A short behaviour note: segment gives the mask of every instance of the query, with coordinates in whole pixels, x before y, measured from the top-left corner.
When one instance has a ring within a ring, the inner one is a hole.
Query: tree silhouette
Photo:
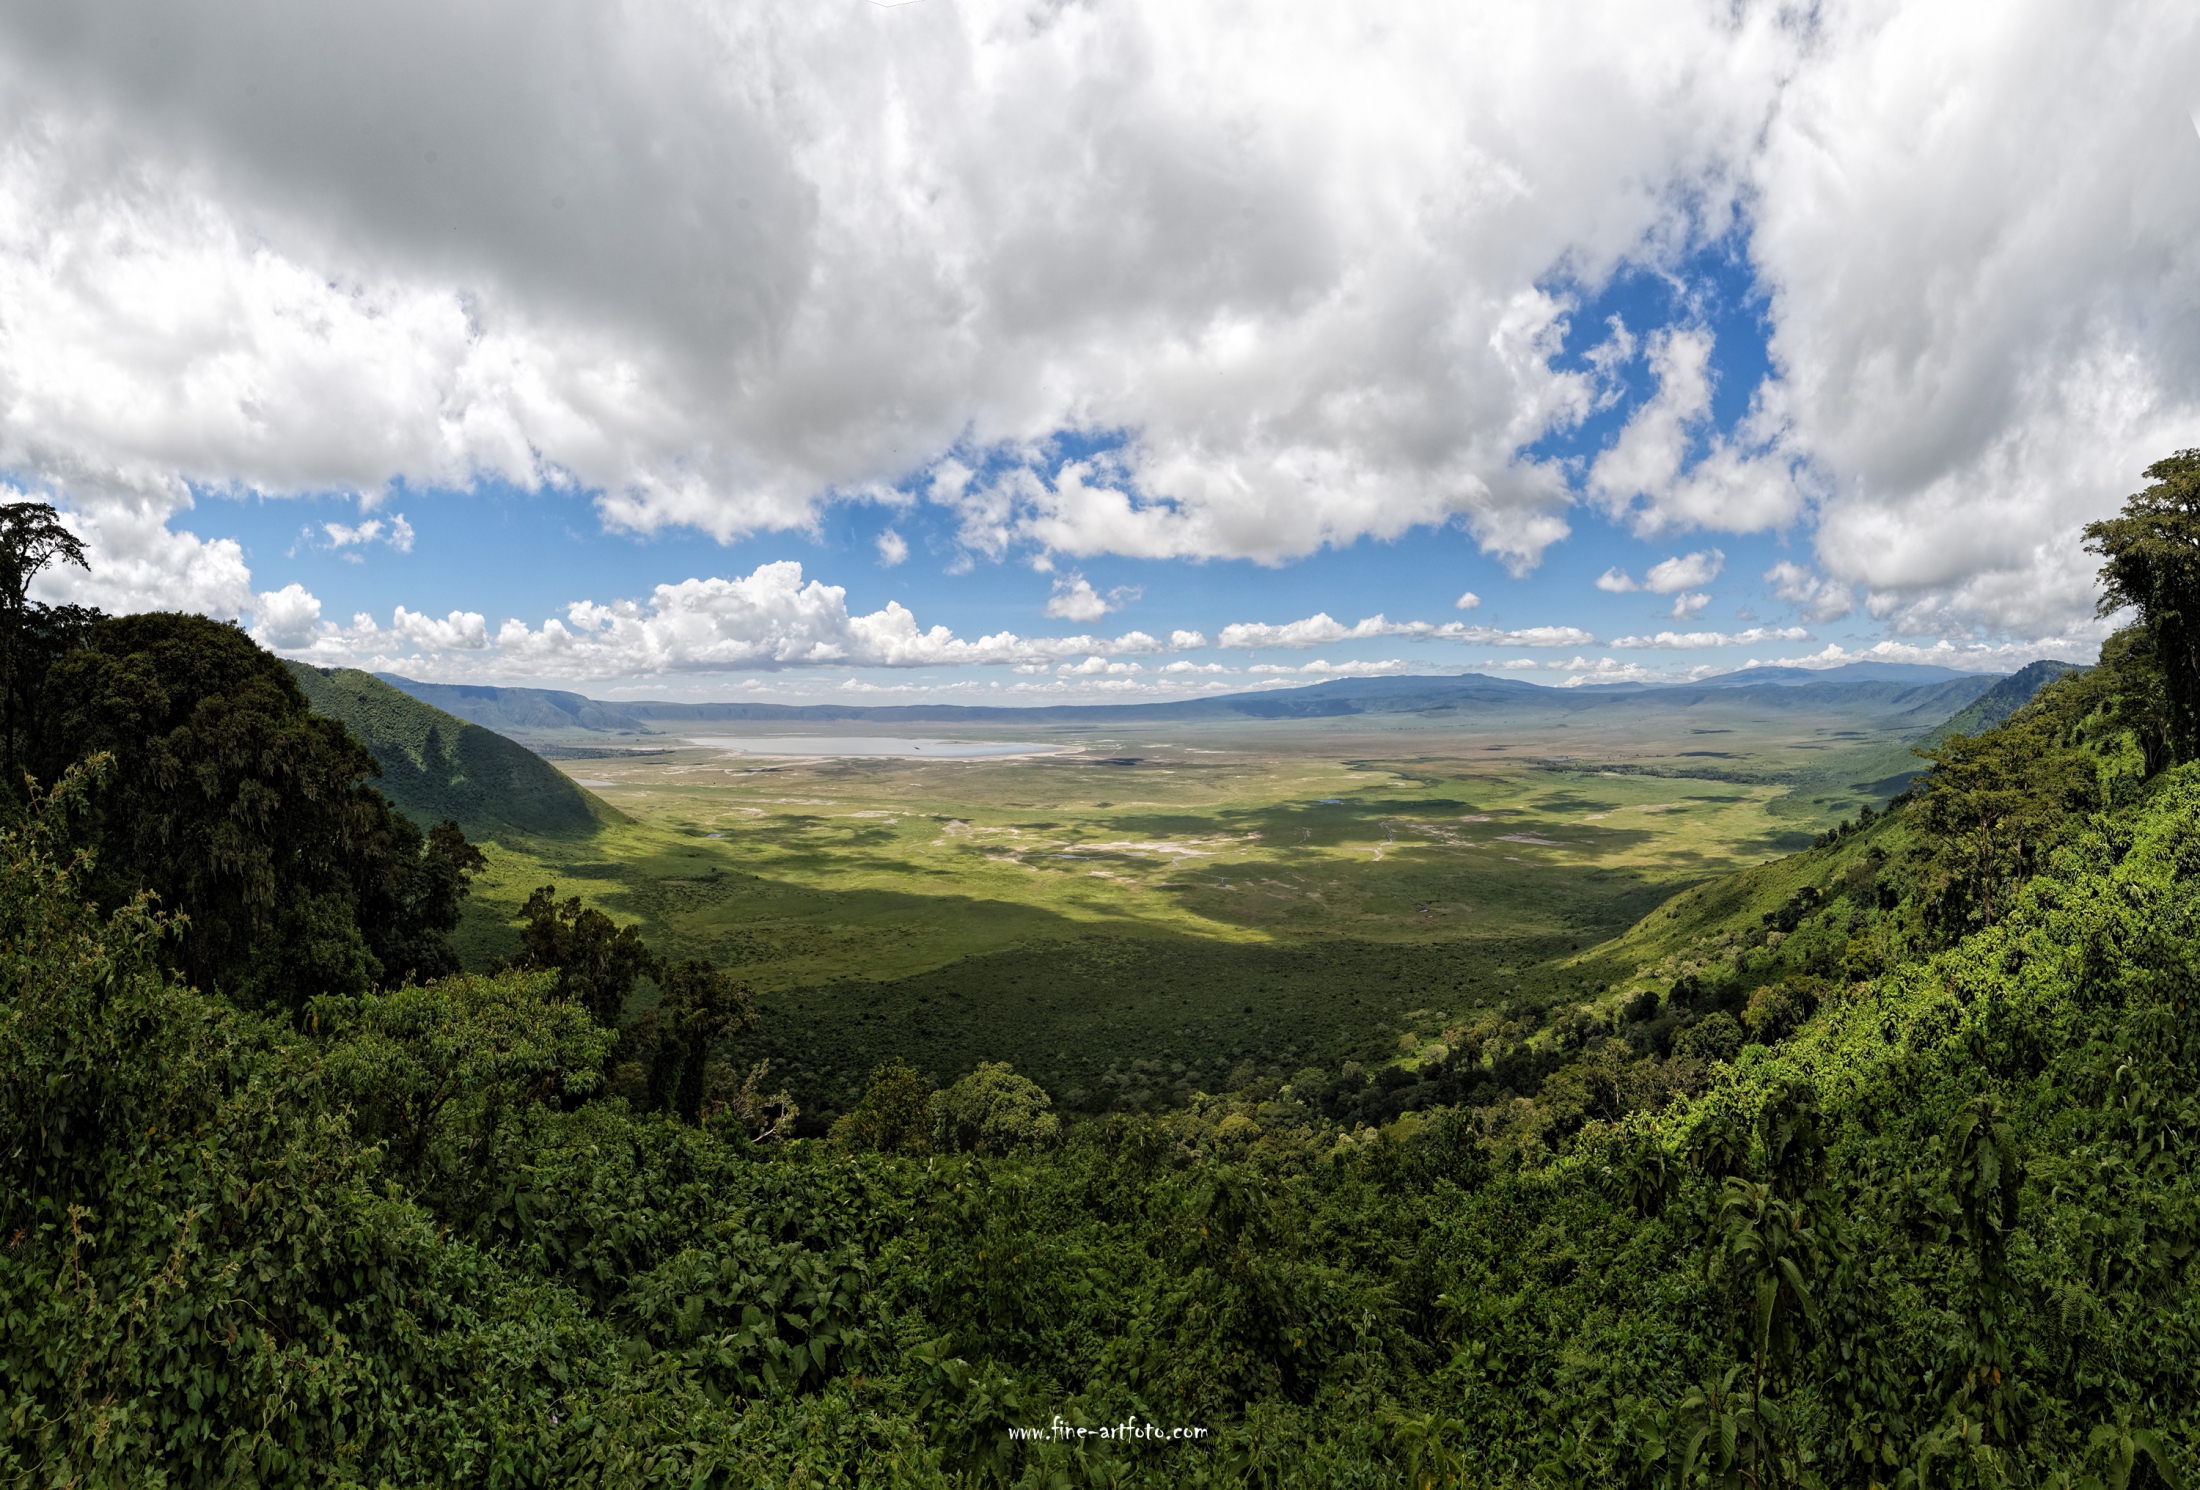
[[[23,740],[35,728],[36,690],[55,653],[80,638],[97,614],[79,606],[49,607],[28,599],[28,589],[37,575],[57,561],[90,570],[81,541],[60,523],[56,510],[45,502],[20,502],[0,506],[0,762],[9,791],[19,790]]]

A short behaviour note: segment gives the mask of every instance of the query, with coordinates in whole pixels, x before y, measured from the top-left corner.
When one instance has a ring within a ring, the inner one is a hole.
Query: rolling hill
[[[446,713],[360,670],[322,670],[291,661],[290,668],[315,711],[343,722],[372,752],[384,772],[377,786],[391,802],[424,827],[445,818],[456,819],[471,839],[494,839],[516,834],[570,839],[621,816],[531,751],[497,733]]]

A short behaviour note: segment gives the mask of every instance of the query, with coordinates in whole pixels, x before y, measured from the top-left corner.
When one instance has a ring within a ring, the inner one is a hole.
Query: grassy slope
[[[1620,937],[1584,953],[1579,961],[1603,967],[1619,992],[1673,976],[1676,965],[1704,949],[1761,928],[1765,913],[1778,909],[1796,891],[1807,886],[1823,891],[1839,879],[1856,859],[1876,849],[1893,860],[1911,841],[1904,815],[1897,811],[1829,847],[1809,849],[1691,888],[1658,907]]]
[[[648,728],[616,706],[561,690],[425,683],[382,674],[375,679],[434,708],[507,735],[552,734],[575,732],[627,735],[651,733]]]
[[[452,817],[475,839],[503,839],[515,834],[554,838],[583,837],[619,815],[525,747],[417,700],[363,672],[349,669],[326,672],[295,662],[288,664],[316,711],[342,721],[374,754],[384,773],[377,786],[393,803],[423,826]]]
[[[1604,977],[1632,988],[1668,976],[1694,952],[1735,939],[1761,926],[1764,914],[1781,906],[1794,892],[1807,886],[1823,890],[1840,878],[1857,858],[1875,850],[1890,860],[1898,858],[1912,839],[1901,813],[1893,813],[1831,846],[1805,850],[1690,888],[1655,909],[1623,935],[1584,954],[1578,962],[1596,967]],[[2004,721],[2048,683],[2079,669],[2070,664],[2041,660],[2009,676],[1922,738],[1936,740],[1960,733],[1979,733]],[[1859,755],[1825,779],[1906,757],[1909,775],[1919,775],[1930,766],[1906,747],[1885,747],[1882,755]],[[1803,805],[1815,783],[1805,778],[1791,797],[1791,805]]]

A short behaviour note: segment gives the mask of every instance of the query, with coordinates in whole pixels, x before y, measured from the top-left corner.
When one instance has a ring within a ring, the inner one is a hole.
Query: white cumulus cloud
[[[353,526],[325,521],[322,526],[327,546],[339,550],[355,546],[362,547],[380,541],[400,553],[411,553],[416,533],[403,514],[397,514],[388,524],[377,518],[368,518]]]
[[[187,491],[163,483],[140,489],[120,485],[84,491],[62,520],[84,543],[89,570],[60,564],[42,571],[32,585],[32,596],[47,602],[83,604],[118,613],[152,610],[192,611],[232,619],[254,610],[255,594],[242,546],[230,538],[203,538],[173,522],[194,505]],[[45,494],[0,489],[0,500],[43,499]]]
[[[1418,621],[1393,623],[1380,613],[1347,627],[1322,611],[1290,624],[1234,623],[1223,627],[1217,645],[1226,649],[1303,648],[1376,637],[1401,637],[1418,640],[1446,640],[1533,647],[1591,645],[1596,641],[1593,634],[1574,627],[1548,626],[1508,630],[1450,622],[1438,624]]]
[[[1738,633],[1711,631],[1680,632],[1662,631],[1652,636],[1627,636],[1614,639],[1608,644],[1617,649],[1689,650],[1740,645],[1757,645],[1772,641],[1798,641],[1810,639],[1810,633],[1802,627],[1776,628],[1755,627]]]
[[[0,10],[0,471],[66,503],[102,557],[94,579],[50,577],[41,594],[246,614],[257,596],[241,556],[192,494],[415,493],[488,481],[589,491],[611,527],[738,536],[812,526],[831,501],[934,502],[974,560],[1021,552],[1284,561],[1329,546],[1452,523],[1518,574],[1590,511],[1644,533],[1793,531],[1822,580],[1896,635],[2064,636],[2090,613],[2095,581],[2075,539],[2200,424],[2200,210],[2190,118],[2200,33],[2172,0],[2057,0],[1984,8],[1889,0],[1640,7],[1607,0],[1471,8],[1401,3],[1377,25],[1323,0],[1224,10],[1128,0],[1034,9],[1012,0],[905,6],[485,0],[470,5],[201,2],[183,27],[151,0],[31,0]],[[1769,377],[1722,390],[1720,334],[1692,304],[1665,326],[1610,324],[1583,368],[1557,365],[1570,323],[1621,265],[1670,275],[1705,243],[1730,244],[1769,334]],[[1651,381],[1611,447],[1580,468],[1522,453],[1612,404],[1613,379],[1640,367]],[[1713,427],[1721,398],[1747,402],[1733,428]]]
[[[1225,649],[1302,648],[1385,634],[1386,621],[1380,616],[1365,619],[1348,628],[1322,611],[1312,616],[1284,624],[1252,623],[1232,623],[1221,630],[1218,645]]]
[[[1653,593],[1668,594],[1705,585],[1723,570],[1724,554],[1716,548],[1666,559],[1652,566],[1647,573],[1643,587]]]
[[[1796,606],[1807,622],[1824,623],[1840,619],[1851,613],[1855,605],[1854,595],[1848,587],[1814,575],[1807,569],[1786,560],[1776,564],[1762,576],[1772,586],[1775,597]]]
[[[1140,664],[1114,661],[1102,656],[1095,655],[1087,658],[1082,663],[1060,665],[1055,670],[1058,675],[1069,677],[1126,677],[1138,674],[1145,671]]]
[[[1724,554],[1720,549],[1712,548],[1665,559],[1651,566],[1640,583],[1618,567],[1610,568],[1596,580],[1596,588],[1610,593],[1630,593],[1645,591],[1662,595],[1695,589],[1707,584],[1723,570]]]
[[[1647,356],[1659,389],[1633,411],[1616,441],[1594,460],[1587,482],[1589,496],[1614,517],[1628,519],[1637,533],[1647,535],[1674,528],[1708,528],[1744,532],[1780,527],[1801,512],[1809,485],[1786,420],[1784,389],[1769,381],[1757,390],[1749,414],[1730,436],[1711,431],[1713,335],[1701,327],[1660,332],[1651,339]]]
[[[294,582],[275,592],[255,596],[252,635],[270,648],[294,650],[310,646],[321,628],[321,602],[301,585]]]
[[[1797,657],[1752,658],[1745,666],[1785,666],[1825,669],[1861,662],[1887,662],[1930,665],[1975,672],[2008,672],[2037,660],[2059,660],[2086,664],[2097,658],[2100,636],[2057,636],[2009,643],[1957,642],[1944,637],[1929,645],[1886,640],[1864,648],[1848,649],[1832,643],[1819,652]]]
[[[1596,683],[1646,682],[1665,681],[1665,674],[1639,663],[1623,662],[1607,657],[1592,660],[1581,655],[1568,661],[1546,664],[1549,669],[1566,671],[1572,674],[1560,687],[1575,687]]]
[[[1056,580],[1045,608],[1046,616],[1087,623],[1099,620],[1129,600],[1138,598],[1138,591],[1129,587],[1117,587],[1102,596],[1081,573]]]
[[[490,646],[485,617],[479,613],[454,610],[442,619],[411,612],[401,605],[395,608],[391,631],[429,651],[478,651]]]
[[[1714,217],[1734,200],[1739,163],[1804,41],[1777,13],[1676,10],[1646,30],[1615,0],[1475,12],[1405,8],[1370,30],[1325,5],[1281,3],[1225,17],[1137,0],[1029,14],[1008,0],[911,7],[518,4],[357,8],[310,0],[274,16],[244,0],[211,0],[156,52],[148,0],[17,6],[0,19],[13,148],[0,166],[0,286],[11,309],[0,358],[18,449],[40,473],[143,468],[264,491],[571,480],[600,491],[606,520],[642,531],[682,523],[723,538],[806,522],[828,494],[861,495],[960,448],[1018,451],[1063,429],[1131,431],[1113,468],[1026,466],[1033,482],[991,481],[965,522],[1064,551],[1284,558],[1335,542],[1458,520],[1492,553],[1524,566],[1566,531],[1561,477],[1515,452],[1587,408],[1587,386],[1547,365],[1567,301],[1537,286],[1563,260],[1595,273],[1669,232],[1678,182]]]
[[[656,586],[647,600],[576,601],[536,627],[511,618],[492,631],[481,613],[454,610],[441,619],[398,606],[387,629],[362,613],[346,628],[322,619],[320,601],[298,584],[254,599],[255,631],[270,647],[322,663],[384,668],[403,663],[417,673],[441,678],[542,677],[588,679],[811,668],[904,668],[1000,664],[1039,674],[1073,658],[1072,673],[1129,676],[1142,668],[1108,660],[1196,649],[1206,644],[1198,632],[1177,631],[1168,642],[1139,630],[1104,636],[1025,637],[1006,631],[968,640],[941,626],[920,628],[913,613],[897,602],[865,615],[849,611],[845,589],[806,578],[799,562],[766,563],[745,577],[698,579]]]
[[[1294,666],[1267,664],[1256,665],[1248,669],[1250,674],[1284,677],[1343,678],[1394,675],[1411,671],[1408,664],[1398,659],[1365,662],[1353,661],[1334,664],[1318,659],[1305,664]]]

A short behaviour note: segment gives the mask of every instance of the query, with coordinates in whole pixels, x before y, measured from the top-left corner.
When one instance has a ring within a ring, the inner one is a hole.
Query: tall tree
[[[781,1106],[790,1121],[796,1109],[784,1093],[765,1098],[754,1089],[769,1063],[756,1067],[740,1092],[728,1090],[712,1076],[711,1057],[720,1043],[756,1026],[758,1015],[752,990],[707,959],[670,960],[647,948],[634,925],[621,927],[603,912],[584,906],[577,896],[558,902],[555,885],[543,885],[532,892],[521,913],[526,919],[518,954],[497,964],[493,971],[553,971],[552,997],[585,1007],[599,1025],[622,1035],[611,1059],[615,1075],[636,1082],[629,1095],[644,1110],[670,1110],[688,1122],[699,1122],[710,1105],[752,1111],[758,1102]],[[625,1009],[645,977],[657,983],[660,999],[635,1021],[626,1020]]]
[[[708,1066],[714,1046],[757,1025],[758,1017],[752,990],[705,958],[661,962],[654,973],[664,996],[634,1033],[649,1046],[647,1104],[654,1109],[669,1109],[688,1122],[698,1121],[708,1095]]]
[[[48,607],[28,599],[29,587],[38,574],[58,561],[90,570],[81,541],[60,523],[56,509],[44,502],[19,502],[0,506],[0,765],[8,792],[19,791],[25,736],[34,730],[38,684],[58,651],[80,641],[95,613],[77,606]]]
[[[461,971],[460,962],[447,937],[459,924],[462,902],[470,892],[470,876],[486,866],[485,856],[466,839],[457,821],[446,818],[424,834],[404,813],[386,808],[367,841],[366,872],[359,876],[355,915],[368,946],[382,969],[382,981],[389,986],[448,977]]]
[[[2104,588],[2096,609],[2104,616],[2130,606],[2155,637],[2168,708],[2170,743],[2180,761],[2200,755],[2200,449],[2187,448],[2146,468],[2144,475],[2153,484],[2128,498],[2119,517],[2091,523],[2084,529],[2085,549],[2104,558],[2100,573]]]
[[[520,952],[496,969],[557,971],[556,997],[581,1003],[607,1029],[617,1030],[624,1024],[624,1009],[641,978],[657,974],[659,962],[632,925],[621,927],[602,912],[584,906],[577,896],[558,903],[554,885],[544,885],[532,892],[521,913],[526,919]]]

